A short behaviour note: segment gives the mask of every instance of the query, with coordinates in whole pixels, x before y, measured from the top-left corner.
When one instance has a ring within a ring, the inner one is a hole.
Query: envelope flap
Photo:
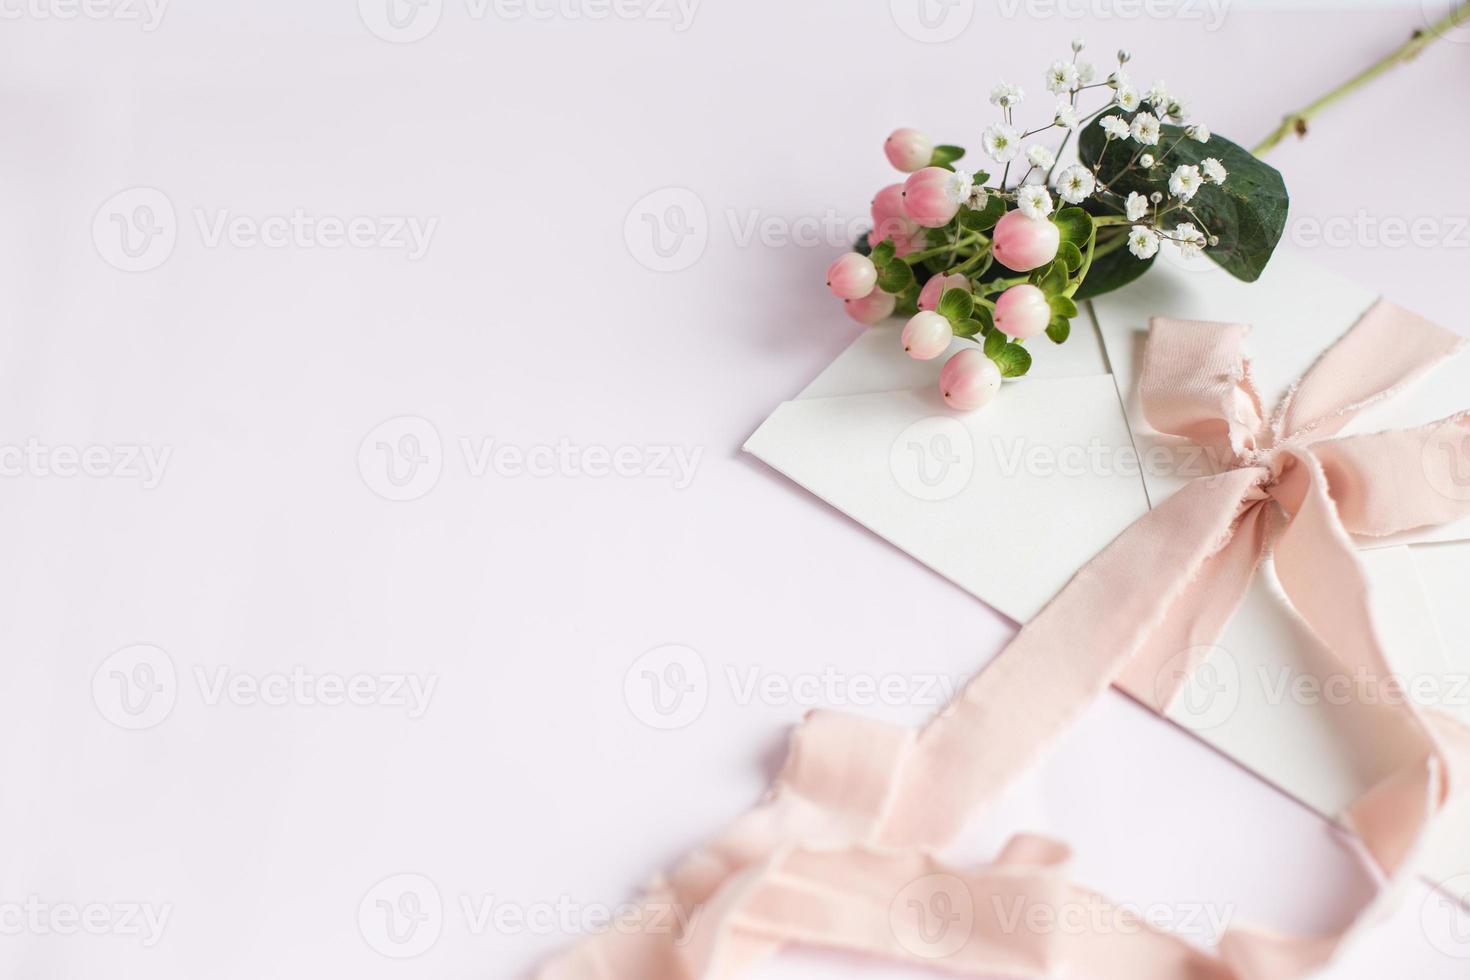
[[[985,411],[959,415],[946,409],[933,388],[802,399],[783,403],[746,443],[746,450],[1013,619],[1024,622],[1040,610],[1085,562],[1148,509],[1112,377],[1029,379],[1011,384]]]

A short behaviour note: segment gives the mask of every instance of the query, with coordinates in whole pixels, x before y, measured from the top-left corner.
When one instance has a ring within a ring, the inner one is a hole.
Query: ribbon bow
[[[1349,669],[1383,679],[1390,675],[1352,535],[1382,536],[1470,516],[1470,493],[1455,493],[1457,459],[1427,448],[1470,445],[1470,411],[1419,429],[1346,437],[1338,433],[1362,411],[1392,396],[1462,346],[1459,337],[1381,301],[1314,365],[1267,419],[1241,350],[1245,325],[1155,319],[1139,392],[1151,426],[1202,446],[1219,471],[1193,480],[1151,510],[1078,572],[1069,584],[949,706],[919,732],[827,711],[812,712],[793,736],[788,762],[765,801],[648,888],[641,917],[573,949],[542,969],[540,980],[717,980],[733,976],[792,942],[917,961],[966,976],[1072,977],[1081,963],[1094,980],[1287,980],[1314,972],[1393,898],[1385,888],[1343,933],[1311,939],[1232,928],[1212,954],[1135,921],[1130,928],[1028,930],[1002,913],[1016,908],[1122,910],[1065,879],[1066,846],[1039,837],[1019,836],[988,866],[949,868],[935,856],[1112,683],[1163,709],[1229,620],[1268,551],[1286,596],[1321,642],[1322,669]],[[1344,814],[1376,870],[1391,878],[1409,873],[1417,844],[1470,780],[1470,731],[1444,715],[1404,703],[1392,709],[1417,751],[1414,762],[1379,782]]]

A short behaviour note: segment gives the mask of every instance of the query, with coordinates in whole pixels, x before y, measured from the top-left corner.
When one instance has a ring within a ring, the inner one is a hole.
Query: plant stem
[[[1447,31],[1470,19],[1470,0],[1466,0],[1443,18],[1426,29],[1415,30],[1409,40],[1380,60],[1303,108],[1285,116],[1278,128],[1250,151],[1258,157],[1274,148],[1290,133],[1294,132],[1299,136],[1306,136],[1308,121],[1327,106],[1358,89],[1398,65],[1410,61]]]

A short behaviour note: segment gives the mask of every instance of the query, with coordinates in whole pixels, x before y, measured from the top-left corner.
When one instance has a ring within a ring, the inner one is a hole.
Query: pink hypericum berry
[[[951,275],[933,275],[926,283],[921,291],[916,304],[920,310],[935,310],[944,293],[950,289],[962,289],[969,292],[971,288],[970,280],[964,275],[956,273]]]
[[[887,186],[880,190],[873,200],[871,210],[874,226],[873,235],[878,242],[887,239],[892,239],[897,247],[901,240],[911,239],[922,230],[908,215],[904,208],[903,197],[904,183],[896,183]]]
[[[909,320],[903,329],[901,336],[904,349],[912,357],[919,360],[928,360],[937,356],[947,349],[953,337],[952,324],[943,316],[933,311],[921,311]]]
[[[1023,283],[1008,288],[996,300],[994,315],[995,326],[1004,333],[1022,340],[1036,336],[1045,330],[1051,318],[1051,310],[1045,293],[1034,285]]]
[[[827,270],[827,284],[835,295],[843,299],[860,299],[870,294],[876,285],[877,279],[877,269],[870,258],[855,252],[849,252],[836,260]]]
[[[896,297],[876,288],[866,297],[844,300],[844,308],[849,316],[858,322],[868,325],[875,324],[892,315],[896,304]]]
[[[1004,215],[994,228],[992,249],[996,260],[1006,267],[1018,272],[1030,271],[1050,262],[1056,257],[1060,243],[1060,232],[1058,227],[1048,219],[1029,217],[1019,210],[1013,210]]]
[[[911,175],[904,185],[903,200],[906,214],[918,224],[925,227],[935,228],[945,226],[958,212],[959,204],[952,199],[947,186],[951,176],[951,171],[936,167],[926,167]]]
[[[953,408],[967,411],[982,407],[994,397],[1001,384],[1001,373],[996,364],[979,349],[967,346],[948,360],[940,372],[940,390],[945,401]]]
[[[885,154],[892,165],[901,172],[911,173],[927,166],[933,157],[935,143],[925,134],[912,128],[900,128],[890,135],[884,145]]]

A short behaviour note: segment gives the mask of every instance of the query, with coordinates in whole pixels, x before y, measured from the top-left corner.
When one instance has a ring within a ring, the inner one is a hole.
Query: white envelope
[[[1067,345],[1040,343],[1031,377],[1011,383],[985,411],[962,415],[946,410],[935,389],[940,360],[919,363],[901,355],[895,324],[869,328],[793,401],[783,403],[745,444],[748,451],[1005,614],[1023,622],[1039,611],[1085,562],[1155,502],[1164,499],[1190,478],[1150,468],[1149,451],[1169,440],[1152,432],[1137,412],[1136,369],[1149,318],[1156,315],[1252,323],[1247,349],[1263,399],[1268,406],[1374,303],[1376,295],[1282,250],[1258,283],[1242,284],[1211,265],[1168,258],[1136,284],[1093,303],[1096,330],[1079,318]],[[1330,819],[1336,816],[1379,777],[1407,761],[1408,748],[1377,722],[1378,710],[1324,689],[1301,688],[1314,638],[1283,601],[1268,561],[1195,682],[1169,712],[1169,718]],[[1437,682],[1436,703],[1470,721],[1470,612],[1463,598],[1470,589],[1469,521],[1391,541],[1364,541],[1362,553],[1396,673]],[[1415,388],[1355,420],[1348,433],[1424,424],[1470,406],[1470,355],[1443,365]],[[1437,882],[1470,870],[1470,831],[1433,841],[1422,870]],[[1068,467],[1064,456],[1086,451],[1084,465]]]

